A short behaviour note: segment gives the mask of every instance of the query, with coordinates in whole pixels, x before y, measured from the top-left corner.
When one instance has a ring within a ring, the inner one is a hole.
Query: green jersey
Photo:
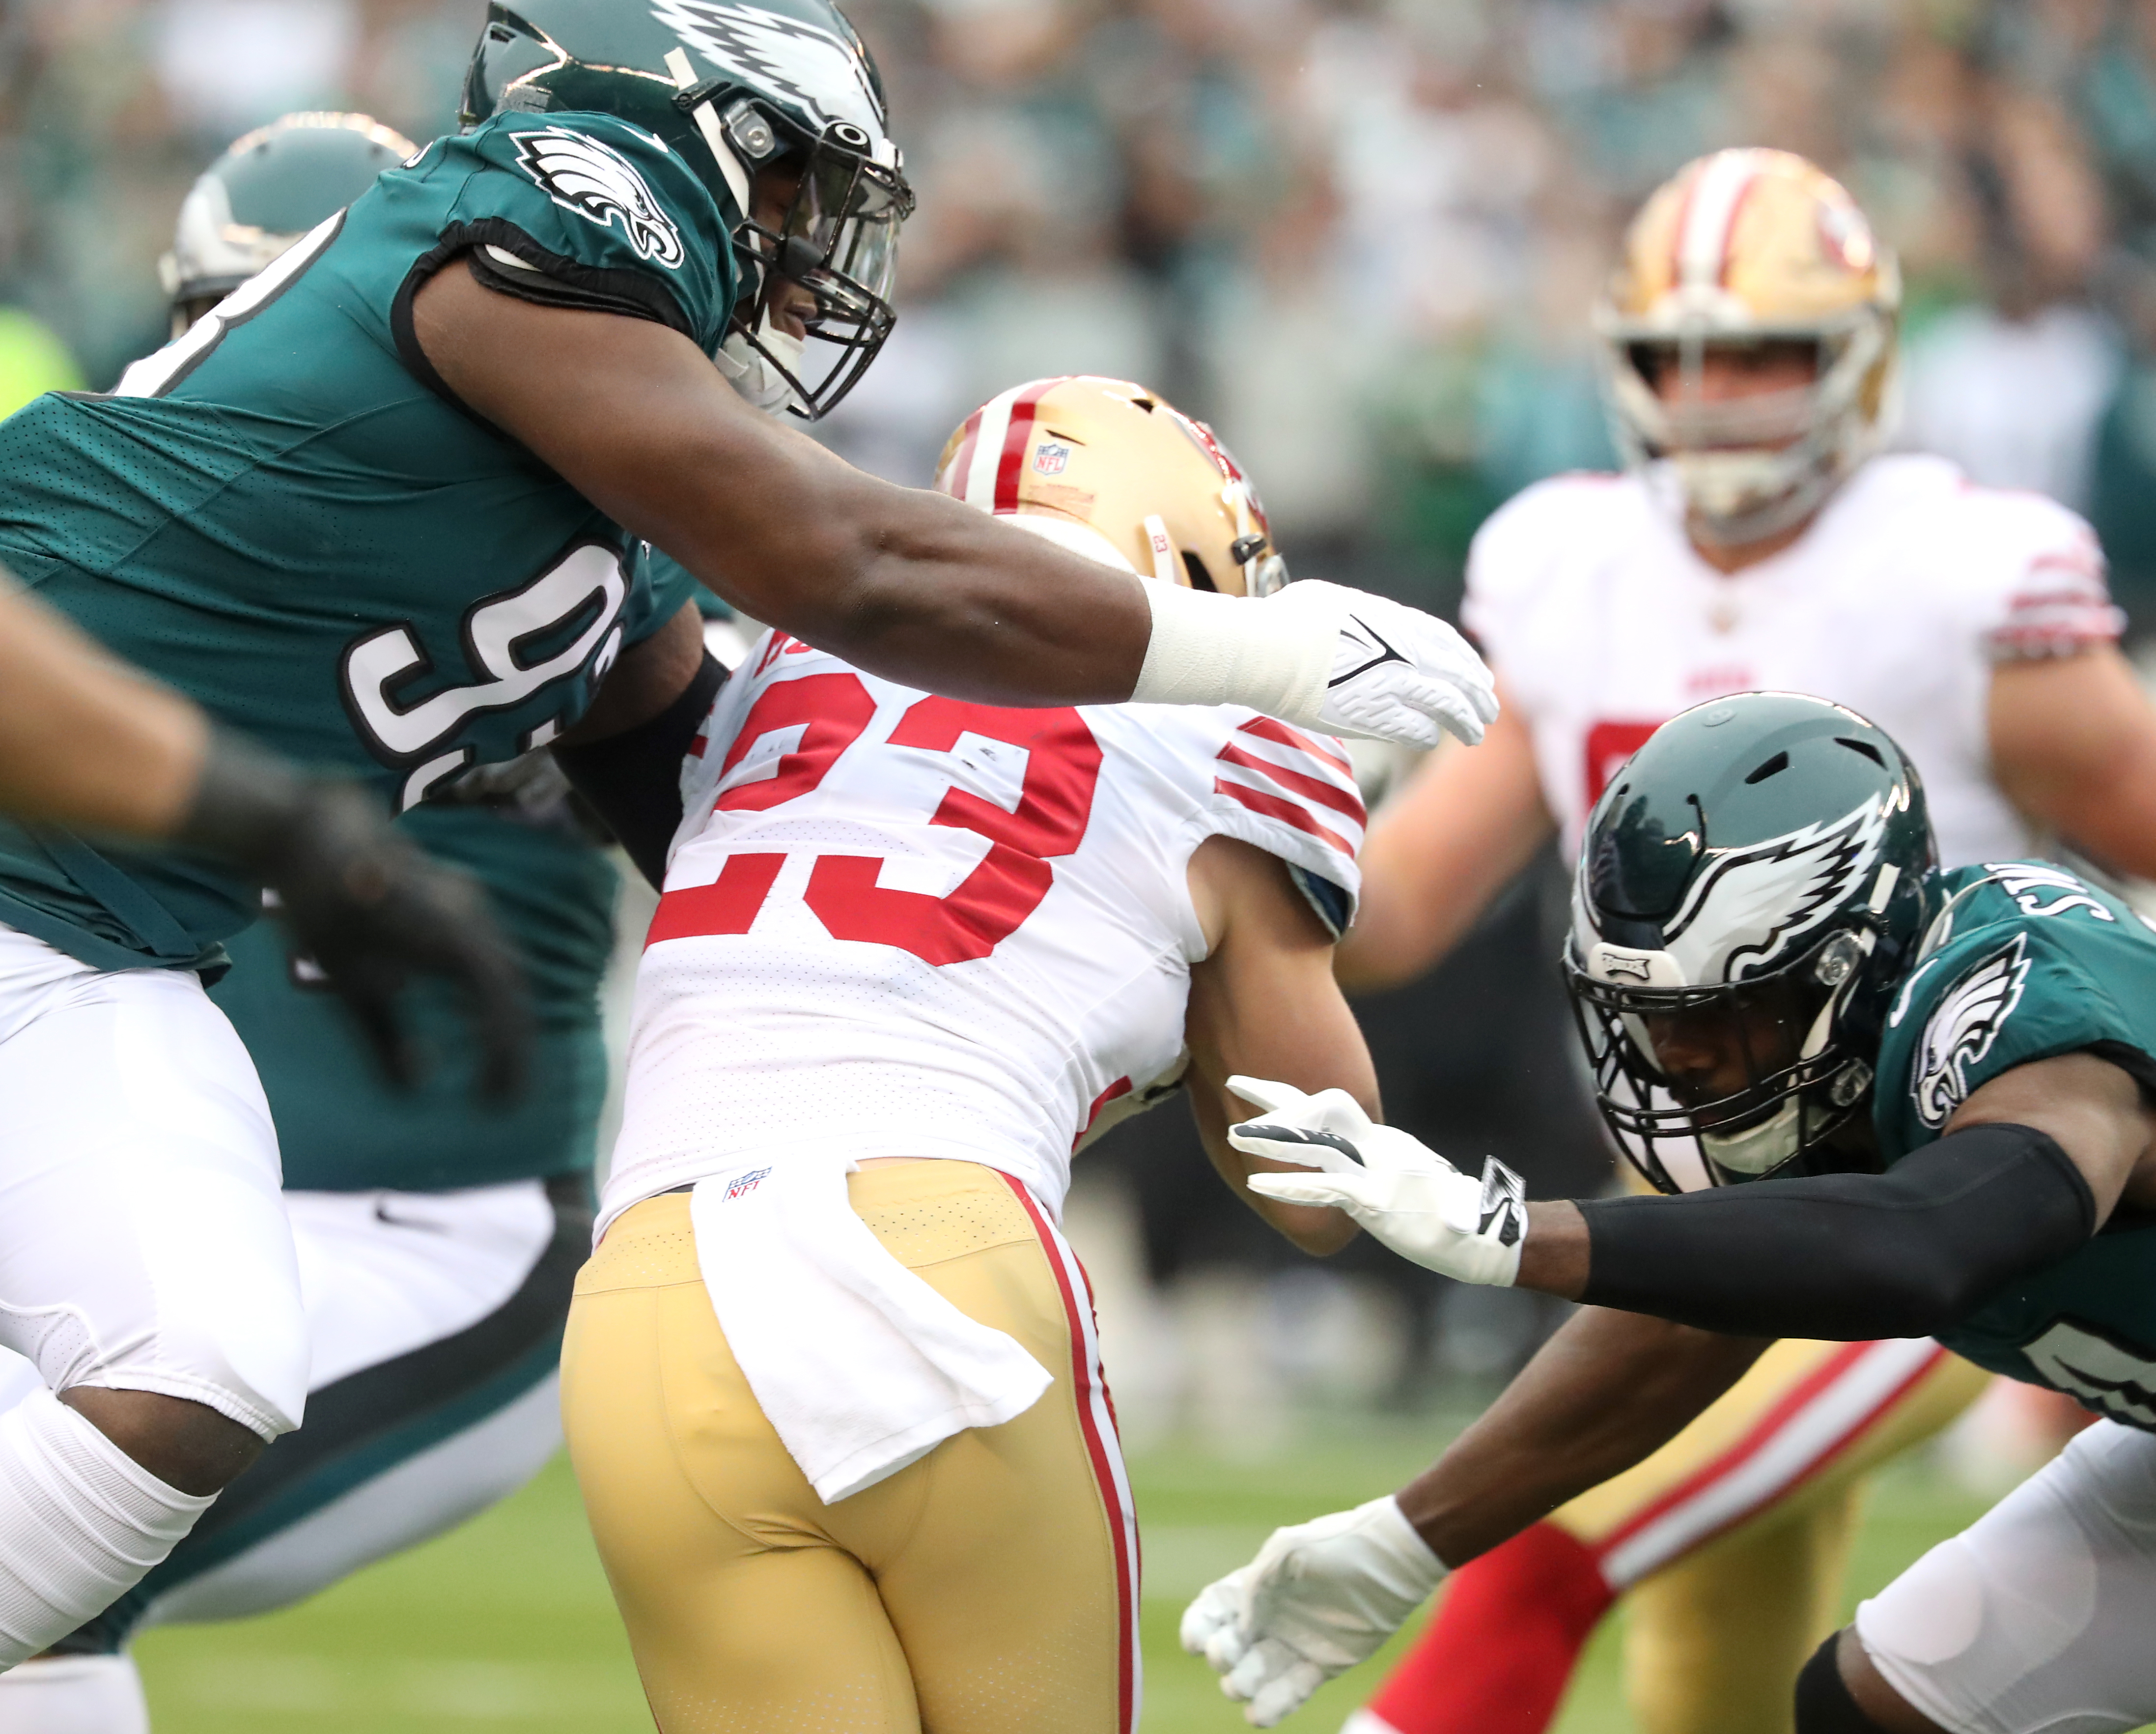
[[[2055,865],[2030,862],[1969,867],[1942,876],[1948,910],[1892,1006],[1879,1058],[1875,1125],[1889,1163],[1938,1138],[1956,1108],[1978,1087],[2013,1068],[2070,1052],[2093,1051],[2156,1088],[2156,932],[2127,906]],[[1961,1355],[1993,1371],[2062,1391],[2124,1423],[2156,1429],[2156,1218],[2120,1210],[2092,1240],[2046,1270],[2015,1284],[1939,1340]]]
[[[408,986],[397,1007],[428,1068],[419,1085],[407,1093],[389,1087],[346,1012],[307,960],[292,956],[275,924],[261,923],[231,942],[232,970],[210,990],[254,1057],[276,1124],[286,1187],[309,1191],[444,1190],[589,1169],[608,1077],[597,996],[612,950],[617,873],[606,855],[569,830],[480,807],[423,806],[402,821],[418,844],[478,877],[526,971],[537,1031],[524,1093],[507,1109],[491,1109],[472,1097],[475,1057],[449,988],[430,981]]]
[[[442,261],[465,252],[506,292],[648,317],[681,332],[709,354],[721,344],[736,283],[721,210],[685,164],[659,138],[610,116],[509,114],[427,149],[318,229],[167,348],[136,365],[110,398],[47,394],[0,424],[0,561],[119,654],[181,688],[214,716],[303,760],[367,774],[402,808],[470,764],[511,759],[572,723],[621,646],[663,622],[687,597],[678,568],[655,580],[646,551],[528,452],[462,409],[439,386],[412,334],[413,296]],[[104,968],[198,965],[254,913],[253,892],[210,862],[168,851],[95,848],[64,833],[0,824],[0,919]]]

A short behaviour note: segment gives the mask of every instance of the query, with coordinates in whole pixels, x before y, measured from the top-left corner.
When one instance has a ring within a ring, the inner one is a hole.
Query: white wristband
[[[1152,612],[1151,635],[1132,701],[1166,704],[1239,704],[1305,727],[1319,727],[1338,630],[1306,609],[1282,608],[1276,599],[1256,599],[1197,591],[1178,585],[1149,581],[1142,584]]]

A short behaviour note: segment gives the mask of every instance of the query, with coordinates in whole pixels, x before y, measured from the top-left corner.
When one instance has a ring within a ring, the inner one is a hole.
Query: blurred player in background
[[[429,144],[95,399],[49,393],[0,425],[0,561],[93,635],[237,727],[310,761],[361,774],[402,810],[466,770],[552,744],[639,859],[655,862],[680,815],[679,757],[721,679],[679,574],[651,568],[653,541],[725,596],[888,674],[1009,702],[1251,701],[1295,718],[1433,744],[1443,726],[1477,738],[1495,707],[1481,662],[1441,623],[1362,594],[1313,584],[1265,600],[1155,591],[947,501],[867,478],[759,412],[828,409],[883,346],[899,229],[911,204],[874,69],[850,24],[824,0],[687,6],[665,0],[540,0],[489,13],[465,85],[469,131]],[[299,1424],[308,1387],[309,1340],[269,1114],[250,1062],[196,974],[259,912],[254,888],[195,858],[0,826],[0,1001],[20,1013],[0,1032],[0,1173],[8,1182],[0,1338],[37,1362],[45,1386],[0,1419],[0,1668],[40,1653],[138,1583],[267,1442]],[[120,1060],[83,1002],[111,1003],[157,1065]]]
[[[1225,1144],[1226,1077],[1267,1054],[1375,1108],[1369,1057],[1331,973],[1332,942],[1353,908],[1363,807],[1341,746],[1238,707],[1003,709],[928,697],[776,633],[763,639],[716,707],[639,980],[624,1120],[602,1204],[600,1245],[579,1280],[563,1368],[571,1449],[599,1546],[660,1724],[779,1734],[826,1725],[865,1734],[1131,1734],[1138,1714],[1136,1522],[1098,1357],[1087,1281],[1058,1228],[1073,1153],[1115,1120],[1188,1083],[1212,1159],[1233,1185],[1250,1169]],[[1211,435],[1135,384],[1065,377],[1007,391],[972,415],[947,446],[937,486],[1083,555],[1157,584],[1260,595],[1286,580],[1258,501]],[[1309,1233],[1311,1217],[1258,1207],[1306,1251],[1330,1252],[1349,1236]]]
[[[1554,830],[1569,852],[1606,781],[1663,719],[1707,697],[1761,687],[1823,694],[1880,721],[1920,765],[1947,865],[2020,857],[2054,832],[2116,870],[2156,876],[2156,720],[2122,655],[2095,538],[2072,513],[2037,496],[1976,488],[1938,458],[1874,455],[1893,395],[1897,266],[1841,188],[1794,156],[1740,149],[1690,164],[1643,207],[1599,315],[1614,423],[1635,466],[1625,476],[1567,476],[1529,488],[1483,527],[1471,553],[1466,615],[1498,671],[1507,707],[1476,754],[1437,757],[1372,826],[1362,916],[1339,951],[1345,984],[1363,989],[1408,980],[1440,959]],[[1979,1392],[1982,1376],[1928,1342],[1779,1344],[1719,1404],[1661,1453],[1459,1572],[1424,1640],[1353,1724],[1366,1734],[1536,1734],[1554,1714],[1578,1649],[1618,1595],[1630,1593],[1627,1685],[1650,1734],[1768,1734],[1789,1727],[1789,1683],[1835,1618],[1861,1478],[1881,1459],[1938,1431]]]
[[[475,1103],[470,1086],[476,1057],[437,996],[407,995],[399,1011],[434,1062],[416,1088],[390,1090],[326,995],[318,965],[261,924],[231,941],[232,970],[211,990],[255,1061],[275,1124],[312,1351],[307,1424],[245,1472],[160,1567],[44,1658],[0,1675],[0,1734],[129,1734],[148,1725],[127,1639],[146,1624],[245,1617],[303,1598],[367,1562],[439,1533],[516,1490],[559,1447],[557,1351],[574,1270],[588,1252],[595,1128],[607,1082],[596,993],[612,948],[616,875],[542,751],[459,784],[400,821],[404,833],[482,883],[530,982],[538,1032],[529,1085],[514,1107]],[[312,112],[291,116],[241,138],[196,182],[162,270],[177,334],[417,148],[364,116]],[[34,1387],[35,1368],[8,1356],[16,1387]]]

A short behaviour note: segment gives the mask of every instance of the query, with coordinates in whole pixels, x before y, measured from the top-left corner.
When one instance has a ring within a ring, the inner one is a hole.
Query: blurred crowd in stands
[[[1981,479],[2046,488],[2097,516],[2137,619],[2156,624],[2156,1],[2153,0],[857,0],[850,8],[880,57],[921,204],[905,244],[901,332],[830,436],[871,468],[921,480],[947,427],[977,399],[1020,376],[1080,368],[1143,377],[1216,422],[1262,481],[1289,547],[1314,565],[1441,604],[1472,528],[1493,502],[1543,473],[1609,462],[1584,313],[1625,214],[1680,162],[1726,142],[1798,148],[1844,177],[1903,256],[1909,286],[1907,442],[1948,450]],[[449,126],[480,0],[12,0],[0,10],[0,297],[43,319],[100,385],[160,332],[153,262],[185,183],[236,132],[294,106],[361,106],[422,140]]]
[[[1046,372],[1094,371],[1142,378],[1215,424],[1260,481],[1292,567],[1448,608],[1471,532],[1492,506],[1542,475],[1611,464],[1586,315],[1625,218],[1650,189],[1693,155],[1737,142],[1798,149],[1845,179],[1902,255],[1907,284],[1904,445],[1945,452],[1983,481],[2046,490],[2094,517],[2138,632],[2156,635],[2156,0],[843,0],[879,58],[921,205],[901,253],[901,322],[882,361],[824,432],[852,458],[898,481],[926,482],[945,434],[985,394]],[[484,0],[0,0],[0,404],[47,383],[103,386],[164,333],[155,265],[188,181],[236,133],[295,107],[360,107],[421,141],[449,128]],[[1568,1060],[1572,1037],[1548,965],[1556,863],[1543,862],[1432,982],[1365,1005],[1393,1115],[1469,1160],[1494,1149],[1548,1191],[1599,1185],[1608,1161]],[[1348,1263],[1366,1290],[1358,1306],[1284,1263],[1256,1300],[1247,1284],[1265,1238],[1213,1184],[1178,1109],[1137,1124],[1096,1166],[1124,1190],[1081,1191],[1077,1209],[1130,1212],[1155,1282],[1180,1278],[1189,1342],[1274,1321],[1310,1382],[1362,1378],[1373,1306],[1394,1318],[1402,1352],[1368,1379],[1411,1387],[1439,1344],[1456,1369],[1500,1372],[1548,1320],[1493,1290],[1435,1296],[1438,1280],[1375,1255]],[[1196,1395],[1245,1434],[1264,1405],[1235,1356],[1194,1358],[1244,1385]],[[1162,1341],[1133,1314],[1116,1360],[1127,1398],[1140,1397]]]

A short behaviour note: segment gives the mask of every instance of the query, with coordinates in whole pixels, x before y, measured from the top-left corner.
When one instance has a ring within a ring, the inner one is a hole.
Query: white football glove
[[[1322,1171],[1311,1175],[1253,1174],[1245,1183],[1250,1191],[1285,1202],[1338,1207],[1399,1255],[1459,1281],[1507,1287],[1515,1284],[1527,1228],[1525,1189],[1518,1176],[1493,1157],[1486,1158],[1480,1181],[1463,1173],[1406,1132],[1373,1123],[1348,1093],[1333,1088],[1312,1096],[1286,1084],[1237,1076],[1227,1080],[1229,1090],[1260,1109],[1262,1117],[1233,1125],[1227,1135],[1237,1150]]]
[[[1353,1509],[1274,1531],[1252,1562],[1206,1587],[1185,1610],[1179,1634],[1186,1652],[1203,1655],[1221,1677],[1224,1694],[1245,1704],[1245,1720],[1255,1727],[1270,1728],[1301,1706],[1321,1684],[1372,1654],[1435,1589],[1448,1569],[1419,1537],[1389,1495]]]
[[[1386,599],[1323,581],[1303,579],[1260,599],[1229,596],[1151,581],[1142,585],[1152,618],[1146,655],[1132,697],[1144,703],[1242,705],[1307,728],[1423,748],[1435,747],[1446,731],[1475,744],[1498,713],[1492,675],[1462,636],[1440,620]]]
[[[1498,713],[1492,674],[1460,633],[1433,615],[1380,596],[1319,580],[1303,580],[1285,586],[1265,605],[1308,612],[1312,630],[1330,629],[1335,635],[1331,667],[1316,725],[1334,734],[1392,741],[1426,748],[1438,745],[1440,727],[1471,745],[1479,743]]]

